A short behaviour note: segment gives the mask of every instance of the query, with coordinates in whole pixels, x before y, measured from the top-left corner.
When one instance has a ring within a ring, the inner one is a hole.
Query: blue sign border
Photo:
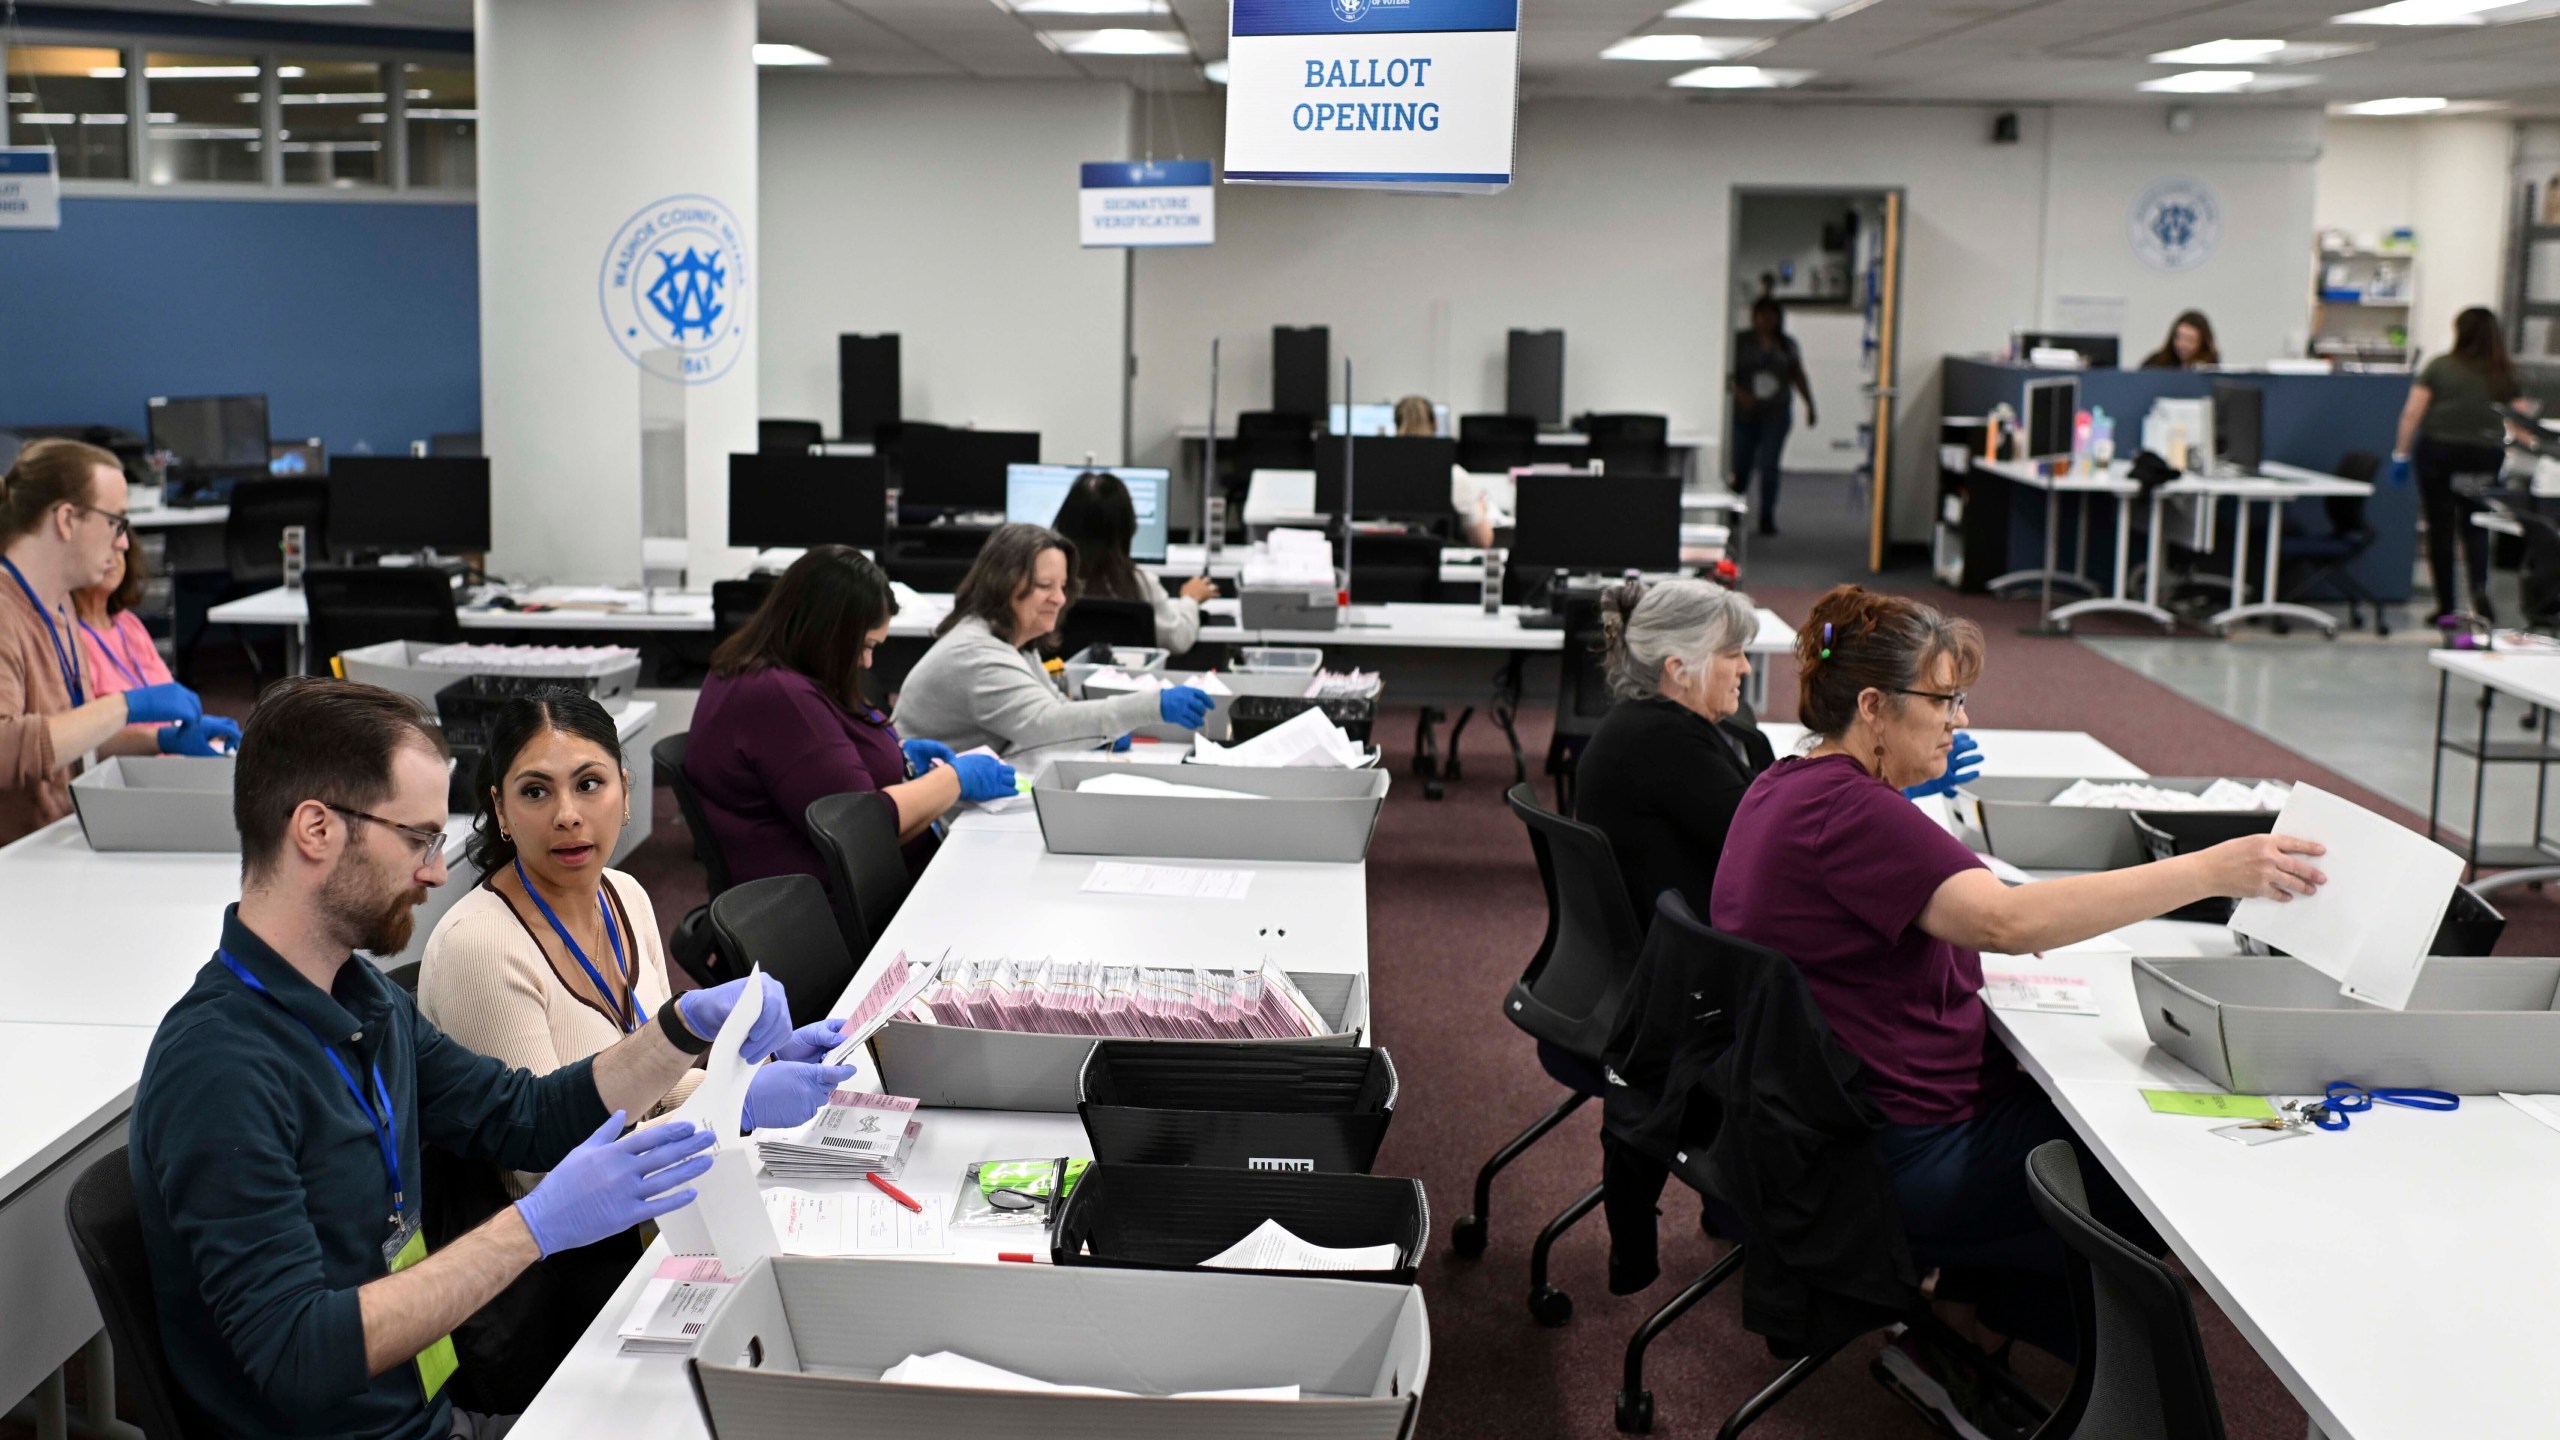
[[[1080,171],[1080,187],[1084,189],[1205,187],[1213,184],[1213,163],[1205,159],[1149,162],[1083,162]]]
[[[1519,0],[1376,0],[1367,0],[1357,20],[1342,20],[1334,0],[1233,0],[1230,33],[1234,36],[1329,35],[1484,31],[1507,32],[1519,29]]]

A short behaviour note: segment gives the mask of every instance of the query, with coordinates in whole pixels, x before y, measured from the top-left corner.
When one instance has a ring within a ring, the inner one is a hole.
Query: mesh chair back
[[[287,526],[302,525],[306,532],[306,556],[326,555],[327,481],[319,479],[257,479],[238,482],[233,489],[224,528],[224,551],[229,576],[234,589],[266,589],[283,583],[282,536]]]
[[[1152,647],[1156,644],[1154,608],[1146,601],[1092,596],[1083,596],[1071,603],[1060,623],[1059,653],[1073,657],[1092,645]]]
[[[875,792],[851,792],[815,800],[803,816],[811,840],[830,866],[840,927],[847,951],[859,962],[877,941],[906,898],[912,880],[899,839],[899,822],[894,802]]]
[[[1255,469],[1312,469],[1315,465],[1315,438],[1312,422],[1308,417],[1272,412],[1243,412],[1237,416],[1237,431],[1230,446],[1222,447],[1220,459],[1240,479]]]
[[[1573,595],[1564,600],[1564,644],[1560,656],[1558,696],[1554,722],[1556,736],[1586,738],[1594,734],[1615,703],[1608,688],[1603,653],[1605,641],[1600,603],[1589,595]]]
[[[1499,414],[1478,414],[1459,416],[1457,457],[1461,467],[1472,472],[1499,473],[1538,462],[1537,420],[1534,416]]]
[[[2334,496],[2326,498],[2324,504],[2332,535],[2341,538],[2359,538],[2369,545],[2372,539],[2372,532],[2366,521],[2367,500],[2362,496]],[[2342,455],[2335,473],[2342,478],[2371,484],[2382,469],[2383,457],[2375,452],[2356,451]]]
[[[744,627],[762,605],[780,578],[769,574],[754,574],[740,579],[715,581],[711,588],[714,641],[715,646]]]
[[[1641,474],[1659,474],[1668,471],[1668,421],[1666,416],[1645,414],[1595,414],[1582,417],[1590,460],[1602,462],[1608,471]]]
[[[2161,1261],[2125,1241],[2092,1216],[2074,1149],[2067,1141],[2054,1140],[2036,1148],[2025,1161],[2029,1194],[2040,1216],[2064,1241],[2081,1360],[2068,1395],[2041,1433],[2062,1440],[2224,1440],[2224,1428],[2186,1284]]]
[[[758,448],[760,452],[803,453],[824,441],[824,428],[820,422],[788,419],[763,419],[758,422]]]
[[[1530,1035],[1597,1065],[1644,941],[1607,836],[1596,828],[1555,814],[1539,804],[1531,785],[1512,786],[1505,800],[1527,828],[1548,904],[1548,929],[1526,970],[1505,997],[1505,1016]]]
[[[795,1027],[828,1018],[853,976],[857,964],[846,947],[822,884],[812,876],[794,874],[751,881],[728,889],[710,903],[708,916],[716,947],[730,968],[741,975],[756,965],[780,981],[787,995]]]
[[[143,1430],[155,1440],[176,1440],[213,1434],[171,1378],[158,1327],[157,1311],[126,1148],[120,1147],[93,1162],[74,1183],[65,1208],[74,1251],[91,1286],[116,1358],[119,1378],[136,1403]]]
[[[1427,603],[1437,597],[1443,540],[1433,535],[1378,534],[1353,536],[1350,588],[1351,598],[1356,604]]]
[[[345,650],[395,640],[448,644],[462,639],[452,585],[443,573],[429,567],[314,568],[306,573],[304,585],[309,615],[309,653],[320,666]]]
[[[709,896],[716,897],[731,887],[731,876],[724,855],[708,824],[685,765],[689,746],[689,732],[676,732],[654,743],[651,752],[655,775],[674,790],[682,819],[691,837],[693,854],[705,871]]]

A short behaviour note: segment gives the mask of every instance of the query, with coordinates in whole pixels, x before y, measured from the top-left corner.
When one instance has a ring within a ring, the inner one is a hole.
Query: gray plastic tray
[[[2131,825],[2132,810],[2050,805],[2051,798],[2078,782],[2075,778],[1980,778],[1959,788],[1958,815],[1980,832],[1991,855],[2024,869],[2089,871],[2121,868],[2141,863],[2147,858]],[[2212,777],[2151,777],[2140,783],[2199,795],[2214,782]]]
[[[118,756],[75,777],[70,786],[72,802],[89,845],[95,851],[238,853],[241,842],[233,820],[233,759],[166,756]]]
[[[927,1106],[1046,1112],[1076,1111],[1083,1068],[1095,1042],[1094,1037],[980,1030],[899,1020],[886,1023],[871,1041],[886,1093],[915,1097]],[[1241,1044],[1359,1044],[1369,1019],[1365,978],[1338,972],[1288,973],[1326,1024],[1327,1034],[1288,1040],[1234,1042]]]
[[[2444,1089],[2460,1094],[2560,1092],[2560,1013],[2551,1008],[2560,985],[2560,959],[2512,957],[2435,958],[2428,960],[2405,1010],[2390,1011],[2348,999],[2330,977],[2291,957],[2136,958],[2131,969],[2137,998],[2152,1042],[2232,1093],[2317,1096],[2329,1081]]]
[[[1414,1431],[1430,1358],[1428,1318],[1420,1289],[1341,1280],[1045,1265],[975,1265],[913,1260],[784,1258],[758,1260],[705,1327],[688,1363],[698,1404],[713,1440],[798,1440],[858,1433],[865,1440],[945,1440],[974,1435],[1037,1436],[1076,1440],[1406,1440]],[[1046,1381],[1139,1392],[1128,1396],[1082,1396],[882,1384],[877,1376],[909,1356],[945,1350]],[[1175,1400],[1175,1391],[1300,1385],[1300,1401]]]
[[[467,666],[421,666],[416,658],[424,651],[441,648],[441,643],[390,641],[343,651],[340,656],[345,678],[389,689],[418,698],[433,714],[438,691],[458,680],[479,673],[568,678],[597,677],[593,697],[610,711],[629,698],[639,679],[641,658],[563,664],[548,668],[475,669]]]
[[[1341,615],[1339,581],[1334,588],[1311,586],[1239,586],[1240,626],[1248,630],[1330,631],[1339,628]]]
[[[1054,853],[1208,859],[1352,863],[1364,860],[1391,779],[1384,769],[1339,770],[1216,767],[1213,781],[1197,771],[1160,776],[1165,780],[1247,792],[1261,798],[1203,799],[1079,793],[1075,787],[1098,775],[1133,773],[1127,765],[1059,758],[1040,775],[1032,790],[1047,849]]]

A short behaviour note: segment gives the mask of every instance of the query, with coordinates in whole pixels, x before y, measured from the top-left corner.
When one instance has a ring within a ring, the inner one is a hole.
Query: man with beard
[[[243,894],[223,918],[221,946],[157,1031],[134,1104],[129,1156],[169,1369],[202,1434],[428,1439],[476,1433],[441,1392],[455,1365],[448,1334],[537,1259],[614,1235],[690,1202],[712,1136],[680,1121],[625,1133],[624,1119],[662,1097],[732,1011],[748,980],[684,995],[616,1046],[538,1078],[462,1048],[419,1015],[410,996],[353,951],[394,954],[406,944],[427,889],[445,881],[446,743],[414,701],[388,691],[331,679],[294,679],[270,688],[247,724],[236,766],[234,810],[243,850]],[[421,1238],[420,1152],[425,1141],[514,1170],[550,1172],[521,1200],[432,1256]],[[752,1059],[769,1055],[791,1030],[779,983],[763,979],[765,1006],[745,1049]]]

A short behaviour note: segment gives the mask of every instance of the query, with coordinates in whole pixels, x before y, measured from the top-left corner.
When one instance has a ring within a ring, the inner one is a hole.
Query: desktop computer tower
[[[1506,412],[1534,417],[1542,427],[1562,427],[1564,420],[1564,332],[1557,330],[1536,331],[1512,329],[1508,336]]]
[[[847,334],[839,336],[840,437],[848,441],[871,441],[878,425],[903,419],[899,339],[897,333],[871,336]]]
[[[1330,367],[1328,326],[1295,327],[1275,326],[1272,333],[1272,412],[1321,419],[1328,411]]]

